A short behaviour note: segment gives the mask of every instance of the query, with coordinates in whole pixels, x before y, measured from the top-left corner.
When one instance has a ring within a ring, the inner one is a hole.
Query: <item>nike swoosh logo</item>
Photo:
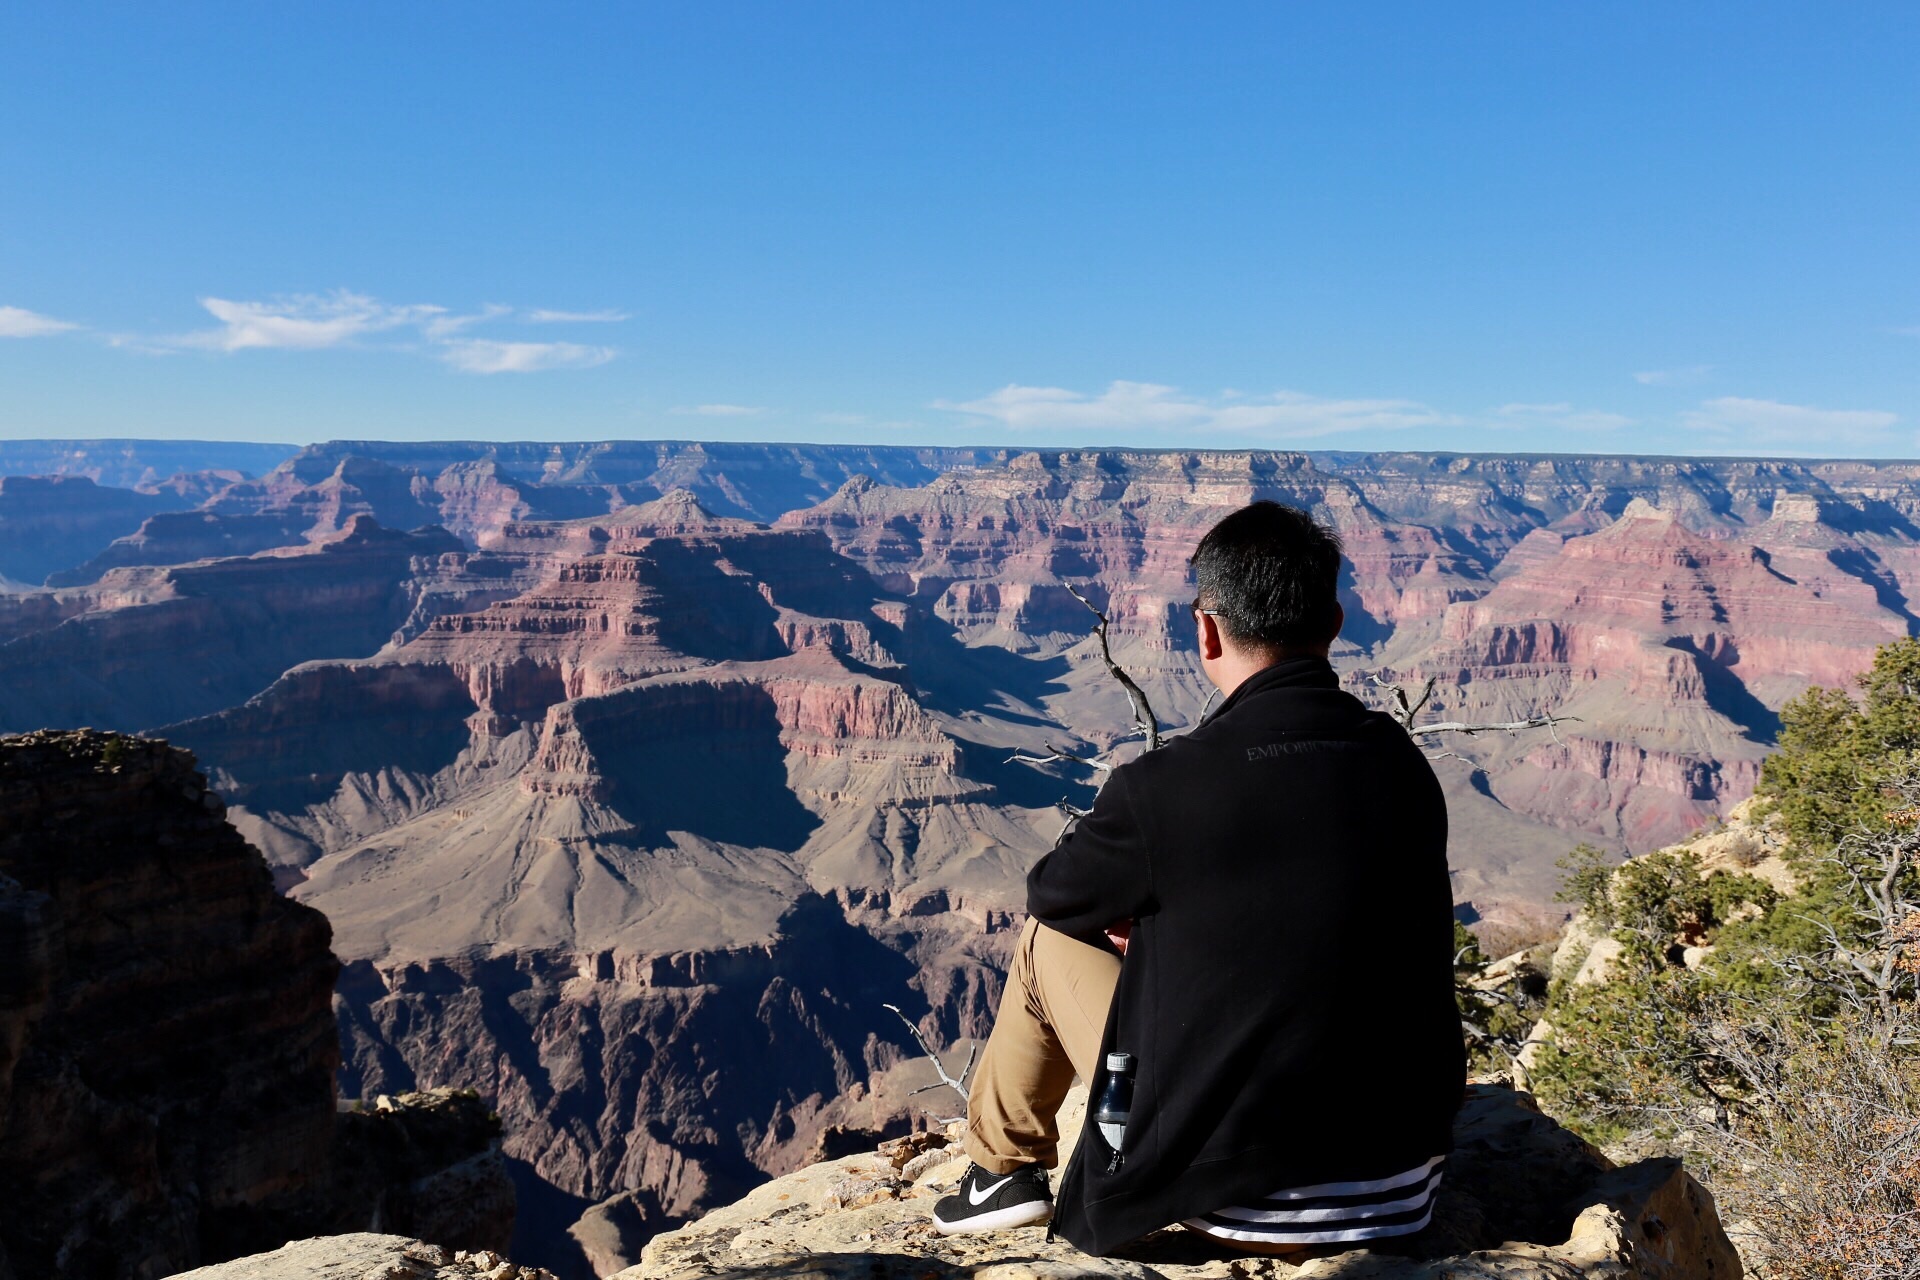
[[[978,1188],[969,1188],[967,1193],[970,1204],[974,1207],[978,1207],[984,1203],[996,1192],[1011,1180],[1011,1174],[991,1184]]]

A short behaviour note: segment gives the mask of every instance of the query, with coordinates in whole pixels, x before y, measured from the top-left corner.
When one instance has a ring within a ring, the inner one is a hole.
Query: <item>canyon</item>
[[[988,1029],[1029,866],[1061,829],[1055,800],[1092,795],[1086,772],[1009,760],[1045,746],[1124,757],[1139,748],[1076,591],[1109,616],[1111,647],[1176,733],[1196,722],[1206,698],[1192,646],[1186,555],[1211,522],[1267,497],[1312,509],[1345,539],[1347,628],[1333,657],[1354,694],[1384,707],[1391,686],[1432,692],[1421,719],[1478,723],[1564,715],[1551,730],[1447,736],[1434,746],[1452,812],[1456,895],[1463,917],[1490,926],[1556,919],[1554,858],[1582,838],[1638,852],[1678,840],[1748,795],[1785,701],[1812,684],[1845,684],[1881,644],[1917,629],[1908,603],[1920,577],[1920,464],[1741,460],[893,448],[633,442],[539,444],[327,442],[249,476],[210,453],[199,471],[157,478],[131,454],[95,480],[83,459],[10,445],[46,474],[0,486],[0,530],[21,530],[0,602],[0,732],[89,726],[151,734],[190,749],[286,896],[332,923],[343,1095],[470,1088],[498,1113],[522,1208],[514,1257],[579,1276],[588,1266],[568,1227],[612,1203],[644,1240],[837,1149],[926,1124],[928,1099],[907,1096],[913,1045],[883,1005],[897,1004],[936,1045],[960,1046]]]

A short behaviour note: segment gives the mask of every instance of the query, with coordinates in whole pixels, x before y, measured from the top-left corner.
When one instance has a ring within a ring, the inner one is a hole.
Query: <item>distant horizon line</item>
[[[295,444],[277,441],[123,436],[76,437],[34,436],[0,439],[0,450],[23,446],[106,447],[136,445],[287,450],[289,457],[313,450],[359,445],[541,449],[607,445],[817,449],[837,451],[984,452],[1017,456],[1027,454],[1259,454],[1357,458],[1392,456],[1541,460],[1650,460],[1684,462],[1781,462],[1799,464],[1845,463],[1873,465],[1920,464],[1920,457],[1774,454],[1712,454],[1380,448],[1347,449],[1264,446],[1024,445],[994,444],[869,443],[707,439],[696,437],[587,437],[563,440],[463,438],[414,440],[373,437],[336,437]]]

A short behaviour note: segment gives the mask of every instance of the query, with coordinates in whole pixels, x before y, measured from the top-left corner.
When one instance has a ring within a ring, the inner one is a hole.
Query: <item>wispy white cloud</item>
[[[1841,448],[1872,447],[1891,443],[1891,431],[1899,422],[1898,414],[1879,410],[1834,410],[1753,398],[1723,397],[1703,402],[1699,408],[1682,415],[1683,425],[1742,447],[1775,445],[1789,447],[1799,453],[1819,453]]]
[[[0,338],[23,338],[48,336],[78,329],[79,325],[13,306],[0,306]]]
[[[533,323],[618,323],[629,319],[628,313],[614,309],[606,309],[591,311],[571,311],[544,309],[535,309],[525,313],[525,319]]]
[[[1635,381],[1643,385],[1654,386],[1674,386],[1695,385],[1707,380],[1713,371],[1714,366],[1702,364],[1664,370],[1652,370],[1636,372],[1631,375]]]
[[[1286,390],[1263,396],[1225,395],[1212,398],[1184,393],[1172,386],[1117,380],[1098,396],[1063,388],[1010,385],[988,395],[963,402],[937,401],[932,407],[997,421],[1015,430],[1103,430],[1156,429],[1189,433],[1226,432],[1273,438],[1308,438],[1345,432],[1459,424],[1466,420],[1415,401],[1400,399],[1329,399]]]
[[[443,312],[425,321],[422,327],[425,334],[432,339],[449,338],[474,325],[489,322],[511,315],[514,309],[504,305],[488,303],[482,306],[478,311],[464,314]]]
[[[147,354],[167,354],[196,349],[232,353],[250,349],[317,350],[360,347],[429,355],[459,371],[482,374],[531,372],[596,366],[617,357],[614,348],[567,342],[513,341],[467,336],[475,327],[505,323],[546,323],[557,317],[611,320],[619,313],[563,313],[540,309],[524,312],[492,302],[464,313],[436,304],[395,305],[345,289],[323,294],[282,295],[264,300],[238,300],[208,296],[199,301],[220,327],[168,336],[125,334],[107,336],[110,345]]]
[[[214,349],[229,352],[251,349],[319,350],[346,345],[365,336],[410,325],[425,325],[444,313],[444,308],[428,305],[391,306],[367,296],[342,290],[323,295],[290,295],[266,301],[244,301],[210,297],[200,299],[201,304],[220,324],[220,328],[187,334],[173,340],[176,345]]]
[[[522,373],[591,367],[611,361],[617,353],[612,348],[563,342],[512,342],[481,339],[456,339],[440,344],[440,358],[461,371],[479,374]]]
[[[676,406],[669,411],[675,414],[704,416],[711,417],[736,417],[757,415],[766,411],[761,407],[719,403],[688,406]]]

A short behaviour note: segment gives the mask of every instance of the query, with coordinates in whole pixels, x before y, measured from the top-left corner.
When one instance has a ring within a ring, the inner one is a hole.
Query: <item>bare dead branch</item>
[[[1391,683],[1375,672],[1370,678],[1372,683],[1389,691],[1396,709],[1392,714],[1411,732],[1415,717],[1430,702],[1438,677],[1429,677],[1417,700],[1410,699],[1404,687],[1396,683]]]
[[[1548,713],[1518,721],[1479,723],[1456,721],[1447,721],[1424,725],[1414,723],[1419,713],[1431,703],[1437,684],[1437,676],[1428,677],[1417,697],[1410,697],[1404,686],[1388,680],[1376,672],[1369,676],[1370,683],[1387,691],[1393,704],[1390,713],[1415,740],[1435,735],[1453,733],[1469,736],[1493,732],[1517,732],[1545,727],[1559,741],[1555,726],[1561,723],[1578,722],[1579,718]],[[1442,753],[1429,759],[1462,758],[1451,753]]]
[[[1065,838],[1077,821],[1089,815],[1091,811],[1074,805],[1063,798],[1056,802],[1055,808],[1064,815],[1064,821],[1054,841],[1056,846]]]
[[[1546,714],[1524,720],[1496,723],[1475,723],[1452,721],[1408,727],[1408,733],[1416,739],[1443,733],[1457,733],[1470,736],[1490,732],[1514,732],[1545,727],[1550,728],[1561,723],[1579,722],[1579,717]]]
[[[883,1007],[894,1013],[906,1027],[917,1045],[932,1063],[939,1078],[938,1084],[926,1086],[927,1089],[943,1086],[953,1089],[964,1102],[970,1102],[968,1090],[964,1082],[973,1066],[978,1046],[973,1046],[959,1079],[949,1075],[939,1057],[930,1046],[915,1023],[909,1019],[897,1006],[884,1002]],[[913,1093],[924,1091],[917,1089]]]
[[[1045,745],[1046,756],[1027,755],[1017,751],[1007,759],[1009,763],[1016,762],[1038,765],[1045,765],[1057,762],[1070,762],[1104,772],[1111,771],[1114,766],[1111,763],[1065,751],[1050,744]]]
[[[1095,636],[1098,640],[1102,660],[1108,671],[1127,693],[1132,709],[1134,721],[1146,740],[1146,751],[1156,750],[1161,744],[1160,730],[1157,719],[1145,692],[1117,663],[1111,655],[1108,638],[1109,624],[1108,616],[1071,584],[1064,584],[1067,591],[1083,604],[1096,618]]]
[[[1442,751],[1434,753],[1427,753],[1426,758],[1430,761],[1437,761],[1447,759],[1458,759],[1468,764],[1474,773],[1484,773],[1485,769],[1478,763],[1459,753],[1451,751]]]

